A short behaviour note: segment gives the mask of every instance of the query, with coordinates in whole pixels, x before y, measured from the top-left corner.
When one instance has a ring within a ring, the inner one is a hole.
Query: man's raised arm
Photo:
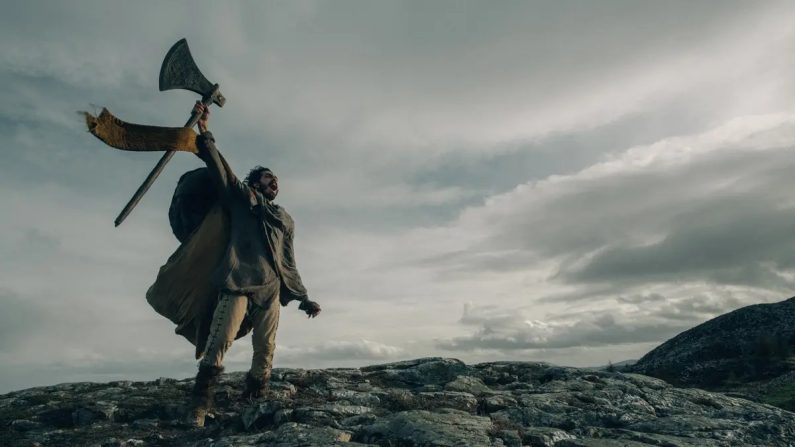
[[[246,198],[248,197],[248,188],[239,181],[215,145],[215,140],[211,132],[208,131],[207,124],[209,116],[209,109],[198,101],[195,109],[204,112],[198,123],[201,134],[197,139],[197,144],[199,151],[197,156],[203,160],[207,166],[211,177],[218,191],[224,196],[235,195],[241,195]]]

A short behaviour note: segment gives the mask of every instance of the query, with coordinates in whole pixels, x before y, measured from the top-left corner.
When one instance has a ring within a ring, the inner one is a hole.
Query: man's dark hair
[[[257,166],[250,170],[247,176],[245,177],[244,182],[249,186],[254,186],[255,183],[259,181],[263,174],[263,173],[268,172],[272,173],[271,170],[262,166]]]

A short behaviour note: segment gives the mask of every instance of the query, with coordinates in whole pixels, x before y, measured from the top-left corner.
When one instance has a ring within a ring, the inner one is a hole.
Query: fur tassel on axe
[[[167,127],[144,125],[125,122],[116,117],[104,107],[99,115],[95,116],[87,112],[83,112],[89,132],[109,146],[122,150],[133,151],[180,151],[198,153],[196,141],[198,135],[192,128],[182,127]]]

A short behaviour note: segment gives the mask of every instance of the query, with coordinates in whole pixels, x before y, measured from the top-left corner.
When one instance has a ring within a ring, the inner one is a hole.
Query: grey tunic
[[[256,305],[264,306],[269,299],[278,295],[283,306],[293,300],[307,300],[307,293],[296,267],[293,248],[294,224],[290,215],[281,207],[265,199],[262,195],[239,180],[218,151],[211,133],[207,132],[198,137],[199,156],[206,164],[219,192],[220,200],[228,213],[230,222],[230,238],[224,257],[213,273],[212,282],[222,292],[248,295]]]

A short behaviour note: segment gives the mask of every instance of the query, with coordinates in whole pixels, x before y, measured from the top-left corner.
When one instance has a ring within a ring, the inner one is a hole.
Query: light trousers
[[[215,309],[205,350],[205,354],[201,361],[201,365],[221,367],[226,352],[232,344],[244,319],[249,308],[249,298],[244,295],[222,294]],[[268,302],[264,308],[251,304],[249,317],[253,327],[252,341],[253,351],[250,373],[254,378],[269,378],[272,367],[272,362],[275,349],[275,340],[280,312],[280,302],[277,295]]]

